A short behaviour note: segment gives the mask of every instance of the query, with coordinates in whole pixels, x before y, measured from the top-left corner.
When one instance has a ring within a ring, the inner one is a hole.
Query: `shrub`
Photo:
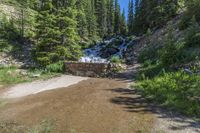
[[[61,73],[64,72],[64,63],[60,61],[61,62],[59,62],[52,64],[46,66],[46,70],[49,72]]]
[[[194,16],[193,19],[191,21],[190,28],[189,26],[188,31],[185,37],[185,46],[188,47],[200,47],[200,27],[198,23],[197,24],[196,20]]]
[[[142,90],[144,95],[148,98],[149,98],[161,104],[177,110],[182,113],[193,116],[196,116],[200,118],[200,111],[199,113],[200,107],[200,88],[199,90],[200,82],[200,76],[196,75],[190,76],[181,71],[174,73],[164,73],[164,74],[149,80],[149,79],[144,80],[139,82],[136,86],[138,87],[138,89]]]
[[[160,53],[161,53],[160,57],[161,61],[164,66],[169,66],[174,63],[176,63],[177,59],[176,56],[177,58],[177,54],[178,48],[177,50],[175,39],[174,41],[173,36],[171,32],[171,30],[168,34],[167,41],[166,39],[165,45],[161,51]]]
[[[161,74],[165,69],[166,68],[163,68],[161,64],[150,64],[152,65],[145,66],[142,68],[140,70],[137,76],[138,81],[139,80],[143,80],[145,78],[152,78],[156,76]]]
[[[12,67],[1,67],[0,65],[0,84],[6,85],[9,84],[14,84],[24,82],[28,80],[26,76],[20,75],[17,71],[16,72],[17,68],[10,66]]]
[[[198,0],[188,0],[190,1],[186,1],[186,7],[187,9],[182,17],[180,22],[179,24],[179,28],[180,30],[184,30],[188,28],[190,26],[190,22],[193,16],[194,17],[196,18],[198,23],[200,23],[200,15],[199,11],[200,7],[200,1]]]
[[[159,55],[159,51],[161,48],[161,46],[150,46],[144,49],[144,50],[140,52],[138,59],[139,62],[142,63],[143,63],[147,60],[151,60],[152,62],[156,62],[159,58],[158,59]]]
[[[112,56],[110,60],[111,63],[120,63],[118,64],[122,63],[122,61],[119,56]]]

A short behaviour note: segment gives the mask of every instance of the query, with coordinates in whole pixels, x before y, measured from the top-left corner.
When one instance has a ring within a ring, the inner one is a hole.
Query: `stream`
[[[124,55],[127,50],[127,49],[130,45],[134,45],[134,40],[129,41],[127,40],[129,39],[118,36],[120,37],[111,38],[111,39],[100,42],[96,45],[90,48],[84,50],[84,56],[80,58],[79,62],[92,63],[107,63],[111,62],[109,60],[114,56],[116,56],[123,60],[124,56]]]

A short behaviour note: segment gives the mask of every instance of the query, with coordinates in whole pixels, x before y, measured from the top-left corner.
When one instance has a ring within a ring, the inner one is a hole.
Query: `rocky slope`
[[[29,41],[23,41],[19,40],[15,41],[8,41],[3,38],[0,35],[0,66],[13,66],[26,67],[30,67],[35,66],[35,64],[33,60],[31,55],[32,47],[32,43]],[[21,16],[21,7],[13,5],[6,4],[2,2],[0,2],[0,24],[5,18],[9,22],[10,20],[18,22]],[[18,30],[19,29],[19,25],[16,24],[15,27],[16,25]]]

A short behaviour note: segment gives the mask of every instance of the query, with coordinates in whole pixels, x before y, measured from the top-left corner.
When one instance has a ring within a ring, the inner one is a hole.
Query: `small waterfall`
[[[110,58],[113,56],[117,56],[121,58],[123,58],[124,53],[127,51],[128,46],[132,45],[134,40],[131,41],[127,43],[126,41],[127,40],[121,37],[117,37],[119,38],[113,38],[109,40],[107,40],[103,42],[98,43],[98,44],[91,48],[87,49],[84,50],[84,56],[80,58],[79,62],[80,60],[80,62],[99,63],[109,63],[109,59]],[[111,47],[115,47],[111,45],[114,43],[112,42],[116,41],[116,39],[122,40],[121,46],[120,44],[117,48],[118,49],[118,53],[117,51],[116,53],[112,55],[108,58],[103,58],[101,57],[103,50],[105,50]]]

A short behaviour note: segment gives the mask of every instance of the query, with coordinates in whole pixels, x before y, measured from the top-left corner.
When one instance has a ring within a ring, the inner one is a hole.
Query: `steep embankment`
[[[161,28],[153,31],[152,32],[145,35],[141,36],[134,40],[134,45],[130,45],[127,49],[125,56],[126,59],[128,64],[134,64],[135,61],[138,61],[138,57],[141,52],[142,51],[146,48],[155,48],[162,47],[164,44],[165,46],[166,38],[166,37],[169,31],[169,29],[174,29],[172,30],[175,40],[181,40],[185,34],[186,31],[184,30],[180,30],[179,28],[179,24],[181,20],[182,14],[179,15],[175,17],[165,25]]]
[[[33,35],[33,21],[35,13],[34,11],[27,7],[25,8],[19,3],[17,1],[13,1],[9,2],[1,1],[0,4],[0,22],[3,26],[1,27],[0,36],[0,65],[5,66],[24,66],[22,67],[34,66],[34,63],[31,56],[32,50],[32,45],[31,41],[27,41],[27,37],[31,35]]]

